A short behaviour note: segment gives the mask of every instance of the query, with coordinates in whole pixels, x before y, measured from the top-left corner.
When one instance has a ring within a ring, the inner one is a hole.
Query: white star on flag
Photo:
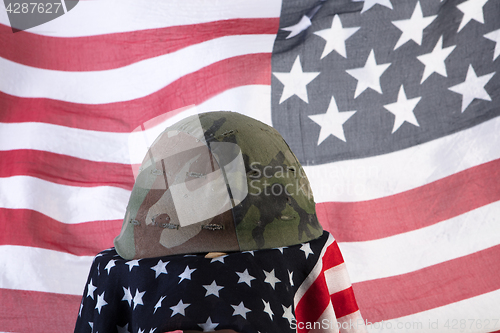
[[[218,325],[218,323],[213,323],[210,317],[209,317],[206,322],[206,323],[201,324],[197,324],[203,329],[203,332],[210,332],[214,331],[214,330]]]
[[[311,21],[309,17],[305,15],[304,15],[298,23],[294,25],[280,29],[283,30],[292,32],[285,38],[289,39],[296,36],[306,29],[312,25]]]
[[[380,77],[391,64],[390,63],[378,65],[376,61],[373,49],[372,49],[368,57],[364,67],[346,70],[347,73],[354,77],[358,81],[355,92],[354,98],[358,97],[358,96],[368,88],[370,88],[381,94],[382,94],[382,90],[380,84]]]
[[[93,279],[91,279],[88,285],[87,297],[92,297],[90,298],[94,299],[94,293],[97,288],[97,287],[93,285],[92,280]]]
[[[290,285],[293,287],[294,286],[293,275],[293,271],[291,271],[291,272],[287,270],[288,272]]]
[[[263,311],[267,313],[269,316],[271,320],[273,320],[273,316],[274,314],[270,306],[270,303],[266,302],[267,301],[262,300],[264,304],[264,309]]]
[[[174,312],[172,312],[171,317],[172,317],[176,314],[180,314],[183,316],[185,316],[185,310],[189,305],[190,307],[190,303],[188,303],[184,304],[182,300],[180,300],[177,305],[169,308]]]
[[[140,260],[132,260],[125,263],[129,266],[129,270],[130,272],[133,268],[134,267],[139,267],[139,263],[137,262]]]
[[[316,123],[321,126],[320,132],[317,145],[320,145],[329,135],[333,135],[346,143],[345,133],[344,135],[343,124],[357,111],[347,111],[339,112],[338,107],[336,103],[335,98],[332,96],[329,106],[325,114],[309,115],[308,117]]]
[[[139,291],[137,288],[136,291],[134,298],[133,299],[134,306],[133,304],[133,309],[135,309],[137,305],[144,305],[142,299],[142,298],[145,293],[145,291],[143,292],[139,292]]]
[[[161,307],[162,300],[163,301],[166,297],[167,296],[162,296],[159,300],[154,307],[154,310],[153,315],[157,310],[157,309]]]
[[[191,274],[197,269],[190,269],[189,266],[186,266],[186,267],[183,273],[182,273],[178,276],[180,279],[180,281],[178,283],[180,284],[184,279],[191,280]]]
[[[110,260],[105,267],[105,271],[106,269],[109,276],[110,273],[111,267],[112,269],[115,265],[115,260]]]
[[[489,81],[495,74],[495,72],[478,77],[473,69],[472,65],[469,65],[468,71],[464,82],[448,88],[450,90],[459,94],[463,95],[462,104],[462,112],[470,105],[475,98],[491,101],[491,98],[487,92],[484,88]]]
[[[493,61],[497,60],[496,59],[500,54],[500,29],[493,31],[484,35],[484,37],[490,40],[495,42],[495,48],[494,52]]]
[[[98,295],[97,303],[95,308],[97,309],[99,314],[100,314],[101,308],[106,305],[109,304],[104,300],[104,296],[105,292],[104,292],[100,295]]]
[[[251,312],[251,310],[245,307],[243,303],[243,301],[241,301],[239,305],[230,305],[233,307],[234,311],[232,315],[234,316],[239,315],[246,319],[246,313]]]
[[[425,67],[422,78],[421,85],[432,73],[437,73],[447,78],[447,74],[445,62],[446,58],[452,53],[456,46],[450,46],[443,49],[442,45],[443,39],[442,35],[439,39],[432,52],[418,56],[417,55],[417,59],[425,65]]]
[[[320,74],[319,72],[303,72],[300,60],[300,56],[297,57],[289,73],[272,73],[284,86],[280,101],[280,104],[286,100],[294,95],[300,98],[305,102],[308,103],[308,97],[307,90],[306,86]]]
[[[206,297],[210,295],[214,295],[217,297],[219,297],[219,291],[224,288],[223,286],[219,286],[217,285],[215,280],[209,285],[203,285],[203,286],[206,290],[205,298]]]
[[[456,6],[463,13],[463,17],[457,32],[461,31],[463,27],[472,20],[474,20],[480,23],[484,24],[483,6],[489,1],[487,0],[470,0],[463,2]]]
[[[343,28],[341,21],[338,15],[335,15],[333,19],[331,28],[318,31],[313,33],[317,35],[326,40],[326,42],[321,58],[322,59],[334,50],[346,59],[346,52],[345,41],[350,37],[357,31],[359,30],[359,27],[349,28]]]
[[[431,24],[433,20],[437,17],[437,15],[429,16],[424,18],[420,4],[418,1],[410,19],[405,20],[391,21],[398,29],[402,31],[402,34],[395,45],[394,50],[395,50],[410,40],[412,40],[419,45],[422,43],[423,31],[427,26]]]
[[[166,268],[166,267],[169,262],[164,262],[161,260],[160,259],[156,265],[150,268],[155,271],[155,278],[156,278],[161,274],[168,274]]]
[[[422,98],[420,97],[413,98],[408,100],[402,84],[398,94],[397,102],[389,104],[383,106],[390,112],[395,115],[395,120],[392,132],[393,134],[405,121],[417,126],[419,126],[418,122],[414,114],[414,109],[420,100]]]
[[[228,255],[221,255],[216,257],[212,259],[211,258],[211,262],[209,263],[219,262],[224,263],[224,258]]]
[[[295,319],[295,318],[292,312],[292,306],[286,307],[283,304],[282,307],[284,312],[282,317],[288,320],[290,324],[291,326],[292,324],[292,323]]]
[[[123,295],[122,301],[127,301],[129,304],[129,306],[132,306],[132,302],[133,298],[131,294],[130,288],[128,286],[126,290],[125,287],[122,287],[124,292],[124,297]]]
[[[375,5],[378,4],[386,7],[391,9],[392,10],[393,9],[392,4],[390,0],[365,0],[364,3],[361,13],[363,13],[371,8]]]
[[[281,282],[275,275],[274,269],[270,272],[268,272],[264,270],[264,274],[266,275],[264,282],[268,283],[273,287],[271,288],[275,289],[275,284]]]
[[[241,273],[240,272],[236,272],[236,273],[239,277],[239,279],[237,283],[246,283],[250,288],[251,286],[251,281],[255,279],[255,277],[251,276],[248,271],[248,269],[245,269],[245,271]]]
[[[304,252],[306,259],[307,259],[309,255],[313,254],[313,251],[312,251],[309,243],[305,243],[301,246],[300,250]]]

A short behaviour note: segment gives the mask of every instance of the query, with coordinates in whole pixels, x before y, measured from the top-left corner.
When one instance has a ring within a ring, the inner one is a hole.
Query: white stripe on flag
[[[271,53],[273,46],[275,35],[241,35],[222,37],[187,47],[176,52],[163,55],[145,60],[119,68],[101,71],[73,72],[42,69],[16,63],[0,57],[0,71],[3,76],[9,77],[9,80],[0,80],[0,91],[14,96],[30,98],[47,98],[75,103],[90,104],[100,104],[134,100],[154,93],[180,78],[219,61],[242,55],[261,53]],[[23,82],[23,84],[13,84],[13,82]],[[186,65],[180,66],[174,64],[183,63]]]
[[[500,330],[500,319],[498,309],[500,309],[500,290],[496,290],[491,292],[436,308],[429,310],[398,318],[376,323],[367,322],[367,328],[369,333],[425,333],[448,332],[474,333],[477,332],[491,332]]]
[[[242,18],[279,18],[281,10],[281,1],[257,0],[248,1],[242,0],[221,0],[215,1],[195,0],[189,1],[179,0],[173,1],[149,0],[146,7],[142,2],[133,0],[102,0],[100,1],[79,1],[76,7],[64,15],[42,25],[26,30],[37,34],[56,37],[75,37],[99,35],[114,33],[130,32],[140,30],[160,28]],[[10,26],[6,11],[0,9],[0,23],[5,25]]]
[[[103,220],[120,220],[124,218],[126,206],[130,195],[130,191],[115,187],[103,186],[85,188],[58,184],[28,176],[16,176],[5,178],[0,178],[0,207],[12,209],[28,209],[37,211],[58,221],[64,223],[71,224]],[[15,221],[6,221],[2,223],[15,223]]]
[[[196,106],[199,112],[214,111],[219,111],[223,110],[230,111],[234,111],[256,119],[272,127],[271,106],[271,89],[269,85],[249,85],[247,86],[239,87],[228,90]],[[173,117],[168,120],[174,119]],[[178,118],[179,120],[183,118]]]
[[[0,151],[27,149],[46,151],[93,161],[127,164],[140,164],[147,151],[147,147],[143,145],[128,145],[132,143],[143,142],[143,135],[154,139],[167,127],[186,117],[200,112],[226,110],[233,111],[249,115],[256,113],[254,117],[270,125],[271,120],[270,99],[270,87],[263,85],[251,85],[231,89],[208,100],[197,107],[186,110],[172,117],[152,128],[142,132],[132,134],[96,131],[79,129],[44,123],[0,123]]]
[[[439,223],[420,229],[372,241],[339,243],[340,248],[347,266],[352,283],[387,277],[412,272],[436,264],[477,252],[499,244],[498,228],[500,213],[500,201],[499,201]]]
[[[269,85],[248,85],[230,89],[223,92],[194,107],[190,108],[167,119],[160,126],[164,128],[172,125],[185,118],[196,114],[214,111],[231,111],[246,115],[272,126],[271,111],[271,90]],[[134,163],[138,163],[143,160],[138,155],[133,159]]]
[[[108,162],[126,164],[130,164],[128,141],[131,134],[127,133],[118,133],[87,130],[73,128],[44,123],[30,122],[25,123],[0,123],[0,151],[23,149],[40,150],[79,158],[99,162]],[[146,151],[134,152],[135,159],[131,162],[137,163],[141,163]],[[143,133],[134,135],[143,135]]]
[[[89,256],[84,256],[80,257],[65,253],[39,248],[8,245],[0,246],[0,266],[2,269],[2,274],[0,274],[0,288],[46,292],[76,295],[82,295],[93,258]]]
[[[324,273],[330,296],[331,295],[351,287],[351,283],[347,272],[345,263],[343,263],[326,270]]]

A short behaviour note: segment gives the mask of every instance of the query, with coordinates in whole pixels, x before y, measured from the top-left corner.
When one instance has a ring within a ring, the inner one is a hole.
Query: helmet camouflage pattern
[[[151,146],[141,166],[130,197],[120,235],[114,241],[117,252],[125,259],[143,258],[186,253],[244,251],[289,246],[310,241],[322,236],[322,228],[316,217],[315,204],[307,178],[300,164],[280,134],[273,128],[254,119],[235,112],[220,111],[199,114],[184,119],[166,129]]]

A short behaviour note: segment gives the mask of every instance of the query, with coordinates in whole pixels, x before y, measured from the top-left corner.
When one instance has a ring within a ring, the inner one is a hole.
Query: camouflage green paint
[[[237,186],[248,186],[248,195],[240,202],[233,202],[232,215],[235,237],[241,251],[288,246],[306,242],[320,237],[323,231],[315,213],[315,204],[307,178],[299,162],[279,133],[275,129],[252,118],[234,112],[221,111],[200,114],[188,117],[169,127],[164,132],[177,131],[189,134],[201,141],[205,141],[210,150],[216,141],[236,144],[240,149],[243,157],[246,176],[246,184],[237,184]],[[119,254],[126,259],[135,257],[137,240],[134,242],[134,226],[130,222],[137,214],[148,193],[143,183],[142,188],[134,186],[127,210],[127,217],[124,221],[121,234],[115,239],[115,245]],[[212,240],[210,249],[203,246],[202,233],[196,237],[196,241],[187,240],[179,253],[187,253],[215,251]],[[220,245],[230,240],[221,238]],[[186,250],[190,243],[194,244],[191,249]],[[217,151],[212,151],[213,156],[217,156]],[[142,181],[139,176],[135,184]],[[218,162],[225,156],[218,156]],[[173,233],[179,230],[166,230]],[[214,235],[218,231],[209,231]],[[226,237],[234,238],[226,233]]]
[[[236,143],[241,148],[247,169],[247,182],[249,194],[242,203],[233,208],[239,245],[241,250],[247,250],[285,246],[308,241],[321,236],[323,230],[319,223],[315,214],[315,204],[307,178],[299,162],[279,133],[273,128],[254,119],[230,112],[213,112],[200,115],[200,121],[203,126],[206,142],[219,141]],[[267,178],[268,172],[264,173],[264,168],[271,169],[271,177]],[[254,169],[259,169],[261,177],[256,177]]]

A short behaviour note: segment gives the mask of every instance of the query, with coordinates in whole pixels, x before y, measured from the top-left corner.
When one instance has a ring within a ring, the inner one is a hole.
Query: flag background
[[[54,20],[24,32],[12,33],[4,7],[0,11],[0,332],[72,332],[93,256],[110,246],[119,229],[134,180],[132,167],[141,162],[145,149],[131,145],[137,137],[131,132],[155,117],[166,114],[160,123],[145,131],[150,138],[168,125],[193,113],[226,109],[249,115],[279,129],[304,166],[315,195],[319,220],[336,238],[350,274],[359,307],[370,332],[443,331],[490,332],[500,330],[500,176],[500,74],[500,4],[494,0],[441,0],[293,2],[266,1],[170,1],[81,1],[73,10]],[[345,40],[326,54],[326,38],[315,33],[331,28],[338,14]],[[431,53],[442,40],[442,50],[452,50],[441,62],[417,58]],[[372,54],[378,77],[354,70],[366,68]],[[400,102],[414,100],[413,109]],[[413,26],[404,23],[415,15]],[[330,110],[333,117],[320,116]]]

